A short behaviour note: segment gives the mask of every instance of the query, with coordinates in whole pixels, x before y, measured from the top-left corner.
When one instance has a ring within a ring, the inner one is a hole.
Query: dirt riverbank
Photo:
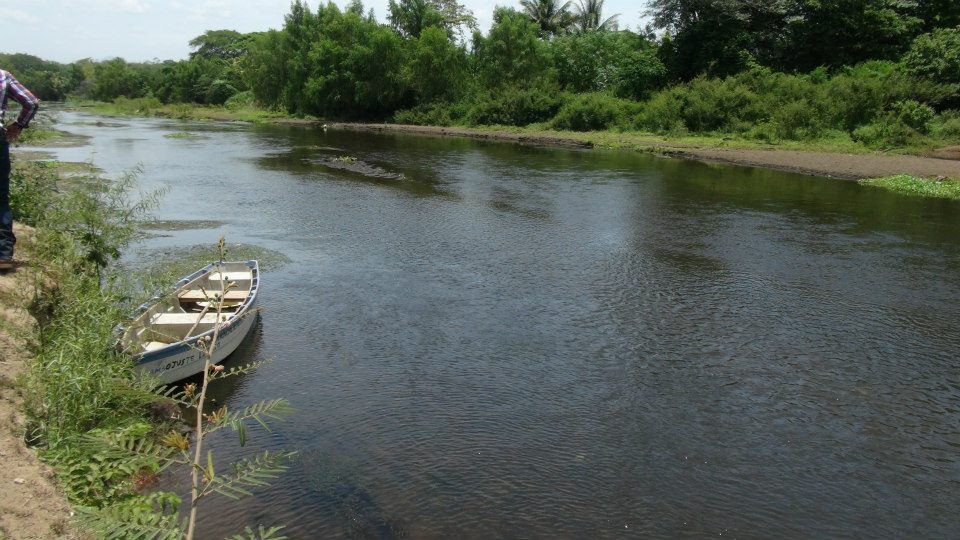
[[[3,465],[0,469],[0,539],[21,540],[78,539],[70,523],[71,511],[66,498],[57,487],[53,471],[41,462],[33,451],[26,446],[22,391],[17,382],[17,376],[26,369],[25,365],[29,357],[29,341],[36,323],[27,308],[33,296],[31,282],[26,275],[32,270],[23,260],[17,270],[0,274],[0,461]],[[15,224],[15,233],[23,244],[33,231]],[[22,249],[18,251],[18,259],[22,259]]]
[[[910,174],[914,176],[960,178],[960,148],[954,147],[936,150],[927,156],[874,153],[854,154],[776,149],[753,149],[698,146],[628,134],[602,133],[561,133],[553,134],[498,131],[471,128],[382,124],[331,123],[323,125],[328,129],[334,129],[373,132],[391,132],[441,136],[455,136],[487,140],[510,141],[525,144],[581,148],[604,147],[629,148],[662,156],[774,169],[813,175],[845,179],[875,178],[900,174]],[[278,121],[282,123],[318,123],[313,121]]]

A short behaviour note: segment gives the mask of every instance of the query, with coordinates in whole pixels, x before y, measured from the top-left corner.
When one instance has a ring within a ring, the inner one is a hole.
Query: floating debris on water
[[[204,139],[208,138],[207,136],[194,133],[190,132],[174,132],[163,135],[165,138],[174,139],[185,139],[189,140]]]
[[[324,166],[332,169],[341,170],[358,174],[371,178],[391,180],[405,180],[406,176],[402,173],[393,172],[372,164],[362,161],[355,157],[351,156],[335,156],[337,157],[324,158],[317,160],[305,160],[311,163]]]

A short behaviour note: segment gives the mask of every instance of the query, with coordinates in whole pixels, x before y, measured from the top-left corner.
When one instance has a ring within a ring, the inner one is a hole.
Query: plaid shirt
[[[36,113],[39,108],[40,101],[7,71],[0,69],[0,125],[4,122],[9,97],[13,97],[22,107],[19,115],[17,121],[22,128],[26,128]]]

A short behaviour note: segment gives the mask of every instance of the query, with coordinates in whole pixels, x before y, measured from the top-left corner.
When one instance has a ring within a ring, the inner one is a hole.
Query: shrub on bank
[[[524,126],[534,123],[548,121],[556,115],[563,103],[565,95],[553,88],[504,88],[498,91],[481,94],[475,100],[466,115],[467,122],[472,125],[499,125]]]
[[[246,108],[252,108],[256,105],[254,93],[248,89],[247,91],[239,92],[234,94],[224,103],[224,107],[229,110],[234,111]]]
[[[400,124],[449,126],[463,123],[468,111],[468,106],[464,103],[451,103],[435,102],[400,111],[394,114],[393,121]]]
[[[934,112],[930,107],[912,100],[897,101],[885,112],[878,114],[874,121],[855,130],[852,136],[854,140],[862,142],[868,146],[878,148],[900,147],[914,145],[922,141],[923,137],[930,133],[931,122],[934,117]]]
[[[551,123],[551,127],[562,130],[583,131],[605,130],[624,125],[631,111],[637,109],[637,104],[631,101],[620,99],[605,93],[589,93],[576,95],[564,103]]]

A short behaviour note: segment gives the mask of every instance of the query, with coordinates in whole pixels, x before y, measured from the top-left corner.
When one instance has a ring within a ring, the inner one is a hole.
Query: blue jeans
[[[16,238],[13,232],[13,218],[9,200],[10,188],[10,173],[11,167],[8,142],[3,138],[0,142],[0,260],[8,259],[12,259],[14,252],[14,246],[16,242]],[[0,136],[4,135],[0,130]]]

